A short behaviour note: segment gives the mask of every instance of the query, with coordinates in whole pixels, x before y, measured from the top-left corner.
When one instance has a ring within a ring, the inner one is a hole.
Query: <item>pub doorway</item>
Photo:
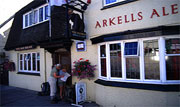
[[[61,49],[56,50],[53,54],[53,65],[57,64],[61,64],[61,67],[67,70],[68,73],[71,74],[71,52],[66,50],[66,49],[63,48]],[[67,79],[66,84],[66,85],[71,86],[72,84],[72,76],[71,76]]]

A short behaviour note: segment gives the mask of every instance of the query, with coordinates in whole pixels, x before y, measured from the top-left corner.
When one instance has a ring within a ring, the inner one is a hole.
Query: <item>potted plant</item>
[[[96,65],[90,65],[92,64],[88,61],[90,60],[85,60],[82,58],[81,57],[78,61],[75,61],[73,62],[74,66],[73,64],[72,74],[73,76],[77,76],[81,81],[81,79],[85,79],[85,78],[89,79],[89,80],[95,76],[94,73],[95,69],[96,70],[95,66],[96,68]]]

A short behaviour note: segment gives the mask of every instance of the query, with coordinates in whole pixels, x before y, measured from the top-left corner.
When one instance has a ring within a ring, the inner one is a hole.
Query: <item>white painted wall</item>
[[[48,52],[44,51],[44,49],[37,47],[39,48],[23,51],[10,51],[9,58],[11,60],[14,62],[15,62],[16,67],[16,71],[14,72],[9,72],[9,85],[12,86],[19,87],[32,90],[40,91],[42,89],[40,88],[42,83],[45,82],[45,70],[47,73],[47,78],[51,70],[52,61],[51,56],[52,55]],[[30,52],[39,52],[40,54],[40,76],[25,75],[21,74],[17,74],[18,72],[18,54],[21,53],[27,53]],[[47,65],[45,68],[45,60]],[[46,61],[45,58],[45,56],[46,57]],[[46,53],[46,56],[45,55]]]
[[[73,67],[73,63],[74,61],[78,61],[81,58],[86,59],[84,60],[88,59],[91,63],[93,65],[98,65],[98,60],[97,62],[98,56],[97,47],[96,45],[92,45],[90,40],[85,41],[88,43],[86,43],[87,45],[87,51],[83,52],[78,52],[76,51],[75,42],[73,42],[71,49],[71,57],[72,69]],[[94,82],[98,77],[98,70],[95,71],[95,75],[94,79],[90,80],[86,79],[79,80],[85,82],[87,86],[87,100],[97,101],[95,99],[96,86]],[[76,81],[76,83],[79,82],[79,81],[76,76],[73,76],[72,81],[73,85]],[[95,68],[98,69],[98,66]]]
[[[129,30],[140,29],[149,28],[157,26],[166,25],[180,24],[180,19],[179,21],[180,15],[180,4],[179,0],[140,0],[122,5],[103,10],[100,10],[103,8],[102,4],[102,0],[92,0],[92,2],[88,7],[87,11],[85,13],[86,30],[88,35],[92,38],[92,37],[96,37],[101,35],[106,34],[112,33],[125,31]],[[179,5],[174,7],[177,8],[176,11],[177,12],[178,10],[178,14],[172,14],[171,5],[174,5],[172,4],[177,4]],[[161,17],[157,17],[155,14],[153,17],[154,18],[150,18],[152,14],[154,8],[156,10],[160,16]],[[109,26],[109,22],[109,18],[115,18],[113,22],[117,25],[113,25]],[[142,12],[143,19],[138,21],[138,17],[138,12]],[[108,26],[104,27],[102,25],[104,19],[106,19],[108,22],[107,21]],[[122,24],[118,24],[118,20],[117,17],[118,17],[121,16],[122,18]],[[131,20],[131,14],[135,15],[134,16],[134,20],[135,18],[137,21],[133,22]],[[164,16],[163,15],[163,11],[162,7],[165,7],[165,13],[170,15]],[[97,21],[101,24],[101,28],[98,28],[100,27],[95,28],[96,26]],[[127,20],[131,22],[128,23],[125,23],[125,16],[123,15],[127,15]]]
[[[179,93],[177,92],[166,92],[156,91],[144,90],[125,88],[118,88],[105,86],[99,85],[97,83],[96,88],[96,102],[104,107],[176,107],[180,106],[179,100],[180,102]]]
[[[149,28],[160,26],[180,25],[180,4],[179,0],[140,0],[122,5],[103,10],[102,10],[102,0],[92,0],[92,1],[88,8],[85,12],[85,28],[88,38],[86,41],[87,43],[87,51],[83,52],[76,52],[75,42],[74,41],[71,50],[72,68],[73,66],[73,62],[78,60],[79,58],[83,58],[88,59],[94,64],[98,65],[98,50],[97,45],[92,45],[89,39],[91,38],[100,36],[104,34],[108,34],[130,30],[133,30]],[[173,106],[177,107],[180,106],[180,98],[178,92],[167,92],[155,91],[135,89],[111,87],[104,86],[93,83],[98,77],[98,67],[97,65],[96,76],[93,80],[84,79],[80,81],[86,82],[87,86],[87,100],[95,101],[99,104],[104,107],[131,107],[129,106],[136,107],[168,107]],[[109,20],[109,18],[115,18],[114,21],[116,25],[111,25],[111,27],[107,21],[108,26],[104,27],[102,24],[104,19]],[[179,5],[176,10],[177,14],[172,14],[171,5],[175,4]],[[151,17],[154,8],[161,17],[157,17],[155,14],[152,19]],[[137,17],[138,12],[142,12],[143,19],[138,21],[138,15]],[[122,24],[117,24],[117,17],[122,16]],[[133,13],[134,17],[137,21],[131,22],[131,15]],[[163,16],[163,10],[162,12],[163,7],[166,9],[165,13],[170,15]],[[127,15],[127,20],[129,20],[129,23],[125,23],[124,15]],[[97,21],[101,24],[101,28],[99,27],[95,28]],[[73,83],[78,82],[77,78],[74,75],[73,79]]]

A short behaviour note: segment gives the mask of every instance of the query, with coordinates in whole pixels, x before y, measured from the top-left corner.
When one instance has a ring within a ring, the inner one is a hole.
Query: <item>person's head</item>
[[[61,68],[61,64],[57,64],[55,65],[57,70],[60,70]]]
[[[69,9],[68,12],[69,15],[73,13],[73,10],[71,9]]]
[[[66,69],[62,69],[63,72],[67,72]]]

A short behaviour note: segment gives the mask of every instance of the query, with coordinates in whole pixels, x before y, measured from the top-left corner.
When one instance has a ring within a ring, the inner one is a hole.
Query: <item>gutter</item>
[[[13,15],[4,22],[0,25],[0,29],[1,28],[14,18],[15,15]]]

